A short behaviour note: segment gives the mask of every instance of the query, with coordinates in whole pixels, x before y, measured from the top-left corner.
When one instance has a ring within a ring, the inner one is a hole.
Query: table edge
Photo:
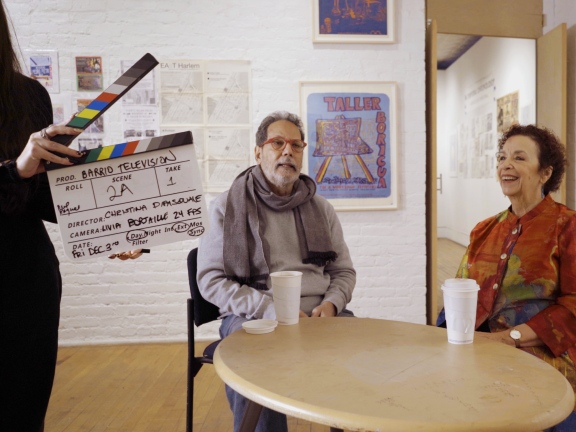
[[[552,424],[548,423],[553,415],[550,410],[536,417],[533,422],[535,428],[527,430],[526,425],[519,426],[506,424],[499,420],[492,425],[488,422],[477,427],[472,423],[438,423],[389,419],[349,413],[313,405],[276,394],[255,385],[241,377],[228,368],[220,355],[220,344],[216,349],[213,359],[213,364],[218,375],[228,386],[245,397],[265,407],[285,414],[312,422],[337,428],[355,430],[371,430],[375,431],[384,430],[397,430],[401,431],[410,430],[425,430],[431,432],[459,432],[465,429],[470,432],[479,431],[485,431],[488,426],[493,432],[537,432],[555,425],[566,419],[575,409],[575,394],[569,382],[565,378],[566,394],[553,409],[556,413],[566,412],[557,423]],[[381,424],[384,419],[386,424]]]

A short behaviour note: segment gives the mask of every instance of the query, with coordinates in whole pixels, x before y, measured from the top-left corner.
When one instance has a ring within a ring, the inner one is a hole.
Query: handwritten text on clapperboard
[[[66,255],[76,261],[144,247],[156,246],[198,237],[204,234],[209,227],[201,179],[193,145],[174,147],[50,171],[48,175],[54,203]]]

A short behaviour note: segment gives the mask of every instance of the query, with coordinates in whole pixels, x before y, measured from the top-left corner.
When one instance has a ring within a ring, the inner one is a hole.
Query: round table
[[[488,431],[523,432],[538,431],[559,423],[571,413],[574,407],[574,392],[564,376],[545,362],[516,348],[479,338],[469,345],[453,345],[448,343],[445,329],[422,325],[384,320],[356,318],[304,318],[297,325],[278,326],[274,332],[261,335],[252,335],[240,330],[227,337],[219,344],[214,357],[215,370],[227,385],[257,404],[296,417],[337,428],[376,431]]]

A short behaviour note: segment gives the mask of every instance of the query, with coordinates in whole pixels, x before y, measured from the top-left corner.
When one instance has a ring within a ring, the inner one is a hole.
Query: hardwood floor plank
[[[163,354],[164,350],[162,346],[157,345],[153,346],[139,346],[139,354],[137,358],[130,363],[131,372],[122,382],[117,383],[111,395],[106,395],[106,398],[100,406],[99,410],[93,422],[91,432],[98,432],[107,430],[117,417],[125,410],[128,403],[135,394],[140,390],[148,375],[155,372],[151,365],[154,365]]]
[[[223,384],[222,381],[215,372],[213,365],[204,365],[195,380],[195,391],[193,421],[194,425],[200,429],[197,430],[204,430],[204,425],[206,422],[220,388]],[[202,375],[202,381],[198,383],[198,378]]]
[[[96,376],[93,381],[89,384],[88,395],[83,400],[84,403],[77,403],[70,411],[69,417],[75,414],[77,415],[68,425],[64,430],[75,431],[92,431],[95,425],[100,422],[108,420],[112,414],[107,408],[111,406],[107,402],[117,394],[117,390],[126,379],[133,371],[134,366],[133,363],[140,357],[143,352],[143,348],[138,346],[130,346],[125,348],[112,364],[107,368],[104,374]],[[93,385],[94,380],[97,385]]]
[[[137,422],[142,416],[142,410],[147,410],[149,401],[146,397],[150,391],[155,389],[159,379],[164,370],[168,367],[172,359],[176,354],[181,344],[155,344],[154,351],[162,353],[143,366],[143,376],[136,391],[131,392],[127,398],[124,406],[108,424],[107,431],[129,431],[133,430],[133,423]]]
[[[181,411],[186,409],[186,397],[180,398],[182,394],[182,390],[186,388],[187,360],[187,349],[183,348],[174,358],[173,365],[171,372],[175,380],[174,385],[171,389],[167,388],[164,397],[158,394],[158,412],[148,424],[145,430],[152,432],[162,430],[166,430],[170,427],[169,424],[173,423],[180,417],[174,412],[178,407]]]
[[[142,388],[131,399],[127,405],[130,411],[117,416],[110,426],[109,430],[133,431],[141,432],[145,430],[148,424],[157,415],[163,399],[172,389],[177,381],[179,372],[174,361],[177,357],[179,351],[185,350],[185,344],[168,344],[163,347],[168,352],[166,356],[159,357],[162,361],[162,365],[157,364],[158,370],[148,378]]]
[[[117,346],[115,347],[103,347],[103,356],[98,356],[100,361],[96,363],[85,363],[83,367],[78,369],[76,373],[71,380],[63,385],[62,389],[53,396],[50,401],[49,412],[46,419],[46,427],[51,431],[64,431],[91,401],[95,391],[102,388],[98,386],[102,381],[114,368],[119,357],[126,350],[126,346]],[[93,352],[98,350],[91,349],[87,352]],[[54,409],[50,409],[53,405]]]
[[[224,384],[216,374],[213,384],[217,391],[216,392],[209,410],[201,429],[202,432],[228,432],[233,430],[233,416],[226,397]]]

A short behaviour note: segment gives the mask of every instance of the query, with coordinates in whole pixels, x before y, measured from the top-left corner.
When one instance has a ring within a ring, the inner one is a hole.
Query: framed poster
[[[337,210],[347,211],[368,210],[386,210],[397,209],[397,151],[396,100],[397,88],[395,82],[300,82],[300,113],[305,126],[307,146],[304,153],[303,171],[315,180],[317,185],[317,193],[329,200]]]
[[[312,0],[313,12],[313,42],[318,43],[394,43],[394,0]]]

